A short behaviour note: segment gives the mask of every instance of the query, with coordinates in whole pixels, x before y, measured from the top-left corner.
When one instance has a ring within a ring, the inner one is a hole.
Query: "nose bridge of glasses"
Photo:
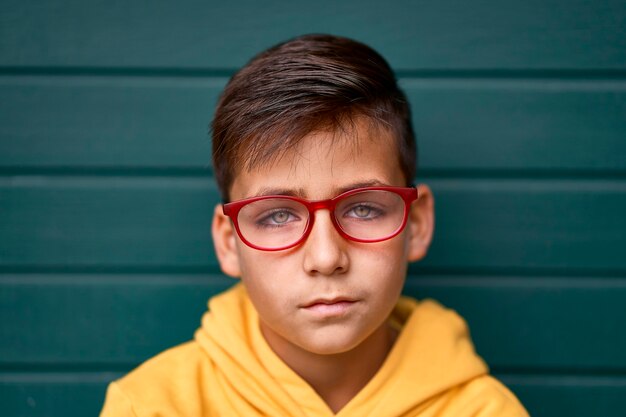
[[[307,226],[307,230],[304,237],[307,238],[313,233],[313,229],[316,229],[320,227],[325,228],[331,227],[332,231],[331,234],[337,234],[342,235],[339,224],[338,225],[333,212],[335,204],[332,200],[322,200],[318,201],[312,201],[308,202],[309,217],[309,221]],[[326,212],[327,214],[320,215],[318,211]],[[327,232],[323,232],[324,235]]]
[[[315,221],[317,211],[322,210],[327,210],[329,218],[336,229],[340,229],[340,227],[337,223],[334,211],[338,202],[334,199],[327,199],[325,200],[309,201],[307,205],[310,215],[310,223],[309,227],[312,228]]]
[[[325,199],[327,200],[307,201],[307,207],[310,214],[309,226],[309,232],[313,227],[315,223],[315,219],[317,218],[317,212],[321,210],[327,210],[330,222],[336,230],[339,226],[337,225],[335,217],[333,213],[337,202],[332,199]]]
[[[329,212],[333,210],[335,204],[333,200],[329,199],[325,200],[321,200],[313,201],[308,202],[308,208],[311,213],[313,213],[317,211],[322,209],[326,209],[330,211]]]

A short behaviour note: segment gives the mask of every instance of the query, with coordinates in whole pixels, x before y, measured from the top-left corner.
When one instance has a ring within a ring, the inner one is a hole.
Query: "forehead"
[[[399,161],[398,149],[392,133],[364,120],[359,120],[349,126],[335,131],[322,130],[314,132],[304,137],[294,146],[282,152],[273,159],[238,171],[231,186],[231,201],[263,194],[266,189],[279,189],[306,198],[330,198],[340,191],[349,188],[353,185],[370,183],[401,186],[406,185]]]

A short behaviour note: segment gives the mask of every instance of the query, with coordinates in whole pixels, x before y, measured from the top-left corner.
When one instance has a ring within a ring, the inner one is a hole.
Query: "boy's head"
[[[410,117],[409,105],[404,94],[397,85],[393,72],[383,57],[366,45],[349,39],[327,35],[305,35],[271,48],[255,57],[231,79],[220,98],[212,125],[213,139],[213,163],[215,175],[224,201],[230,201],[230,188],[237,173],[277,160],[309,133],[320,130],[339,132],[350,128],[358,118],[365,118],[372,127],[391,131],[394,138],[394,146],[397,151],[397,161],[409,186],[414,180],[416,166],[416,145]]]
[[[415,174],[415,146],[408,105],[388,65],[381,56],[365,45],[343,38],[311,34],[274,47],[256,57],[230,81],[218,105],[213,126],[215,173],[226,203],[215,208],[212,231],[216,252],[222,269],[226,274],[241,278],[258,313],[263,334],[276,353],[293,367],[299,351],[323,355],[344,353],[362,347],[361,352],[380,351],[390,340],[390,329],[385,323],[402,290],[408,262],[420,259],[426,254],[433,230],[433,201],[428,187],[420,185],[418,200],[416,189],[409,187]]]

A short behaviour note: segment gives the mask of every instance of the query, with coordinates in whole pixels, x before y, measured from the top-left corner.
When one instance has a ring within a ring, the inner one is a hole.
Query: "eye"
[[[363,218],[367,217],[371,212],[371,208],[363,205],[359,205],[359,206],[353,208],[352,211],[356,217]]]
[[[290,215],[288,212],[284,211],[280,211],[273,213],[270,217],[272,221],[279,224],[286,223],[289,219]]]
[[[291,211],[284,209],[275,209],[275,210],[265,214],[261,216],[256,222],[258,227],[281,227],[300,220],[300,217]]]
[[[350,218],[358,220],[371,220],[379,217],[384,214],[384,211],[369,204],[365,203],[358,203],[349,208],[345,213],[344,216]]]

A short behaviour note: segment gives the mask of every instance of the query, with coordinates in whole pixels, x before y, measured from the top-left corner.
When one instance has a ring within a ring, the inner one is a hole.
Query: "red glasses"
[[[332,213],[331,219],[338,233],[345,238],[356,242],[369,243],[379,242],[392,238],[401,232],[406,224],[411,203],[418,198],[417,188],[382,186],[353,189],[328,200],[311,201],[291,196],[277,195],[254,197],[229,203],[223,205],[223,213],[230,217],[241,240],[247,245],[255,249],[267,251],[275,251],[289,249],[303,242],[310,233],[315,219],[315,210],[326,209]]]

